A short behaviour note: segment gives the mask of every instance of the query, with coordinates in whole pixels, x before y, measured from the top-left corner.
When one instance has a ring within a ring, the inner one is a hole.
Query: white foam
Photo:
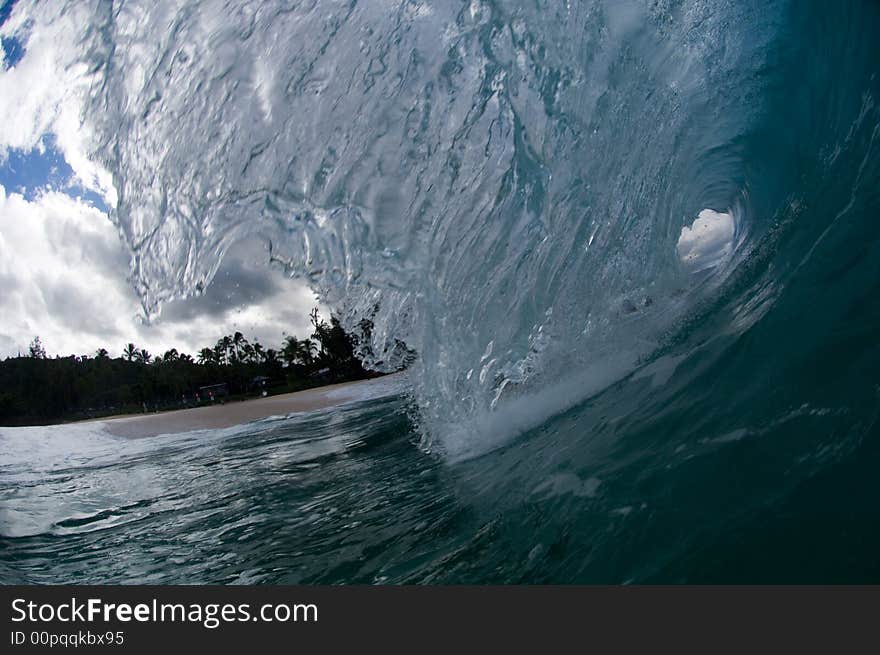
[[[449,462],[457,462],[478,457],[509,443],[521,435],[541,425],[548,419],[572,408],[621,379],[635,367],[637,360],[636,352],[622,352],[596,359],[588,370],[568,377],[537,391],[508,399],[497,405],[495,409],[436,427],[440,437],[441,452]]]
[[[700,270],[717,265],[729,256],[733,250],[736,227],[734,218],[731,213],[719,212],[709,209],[703,209],[691,225],[682,227],[677,246],[677,253],[683,264],[695,270]]]
[[[409,382],[406,372],[390,375],[340,387],[326,392],[326,396],[338,401],[342,404],[372,400],[403,393],[409,388]]]

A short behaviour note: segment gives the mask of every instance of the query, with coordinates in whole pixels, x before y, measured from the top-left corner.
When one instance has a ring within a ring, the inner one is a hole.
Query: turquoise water
[[[133,253],[133,274],[149,308],[208,281],[225,249],[238,238],[265,238],[280,272],[305,278],[352,328],[365,313],[373,317],[372,365],[394,366],[393,338],[403,339],[420,353],[406,384],[356,404],[221,431],[126,441],[87,428],[0,429],[0,569],[4,582],[518,582],[879,582],[880,494],[875,479],[880,457],[880,203],[879,8],[874,2],[668,2],[300,3],[285,11],[271,3],[218,13],[125,4],[41,15],[46,24],[67,24],[92,77],[82,99],[96,157],[112,174],[119,197],[113,216]]]

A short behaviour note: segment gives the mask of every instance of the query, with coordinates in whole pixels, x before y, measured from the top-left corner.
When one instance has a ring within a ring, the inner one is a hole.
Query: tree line
[[[28,354],[0,361],[0,425],[27,425],[103,416],[110,414],[178,408],[214,402],[227,395],[233,397],[292,391],[325,384],[362,379],[379,375],[365,369],[355,353],[369,353],[368,338],[373,325],[367,320],[361,322],[359,335],[347,333],[335,316],[326,321],[319,317],[316,307],[310,314],[313,333],[302,339],[289,334],[278,348],[265,347],[257,340],[250,341],[240,332],[221,337],[214,345],[202,348],[194,356],[172,348],[156,356],[132,343],[125,344],[120,357],[112,358],[108,350],[102,347],[92,355],[49,358],[38,336],[30,345]]]

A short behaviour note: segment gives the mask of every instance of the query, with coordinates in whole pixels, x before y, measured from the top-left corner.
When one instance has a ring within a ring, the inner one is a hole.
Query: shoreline
[[[314,411],[358,401],[390,395],[398,388],[404,373],[396,373],[375,378],[334,384],[283,394],[203,407],[181,409],[148,414],[133,414],[82,421],[77,423],[100,423],[110,435],[134,439],[206,429],[220,429],[239,425],[272,416],[282,416],[293,413]]]

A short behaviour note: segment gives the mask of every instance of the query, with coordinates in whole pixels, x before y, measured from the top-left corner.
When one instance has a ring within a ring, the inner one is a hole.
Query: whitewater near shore
[[[124,416],[91,422],[101,424],[105,431],[115,436],[131,438],[141,438],[206,429],[219,429],[250,422],[273,416],[283,416],[293,413],[314,411],[348,403],[391,395],[399,392],[404,388],[405,374],[400,373],[369,380],[336,384],[285,394],[250,400],[150,414]]]

